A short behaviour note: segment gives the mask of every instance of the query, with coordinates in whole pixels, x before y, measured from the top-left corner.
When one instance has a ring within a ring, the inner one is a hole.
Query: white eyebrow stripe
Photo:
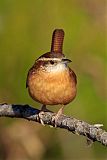
[[[63,59],[61,58],[47,58],[44,57],[40,58],[36,61],[51,61],[49,60],[57,61],[61,61]]]

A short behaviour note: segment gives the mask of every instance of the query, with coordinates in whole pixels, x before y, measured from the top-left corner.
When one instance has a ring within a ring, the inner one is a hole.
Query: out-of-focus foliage
[[[40,108],[40,105],[32,100],[29,96],[25,87],[27,71],[31,66],[36,58],[42,54],[50,50],[50,46],[52,33],[55,28],[62,28],[65,30],[64,53],[74,62],[70,65],[75,71],[78,78],[78,93],[74,102],[65,107],[65,114],[71,115],[79,119],[81,119],[93,124],[96,123],[100,123],[104,124],[104,127],[107,131],[107,125],[106,84],[106,71],[105,67],[107,59],[105,53],[106,55],[105,11],[106,1],[104,0],[81,0],[83,1],[75,0],[53,0],[55,1],[45,0],[17,1],[11,0],[1,0],[0,3],[0,103],[5,103],[3,102],[18,104],[16,103],[25,104],[29,104]],[[33,122],[27,122],[23,120],[19,120],[6,118],[0,118],[0,160],[17,160],[21,159],[28,160],[32,159],[37,160],[55,160],[59,159],[66,160],[90,160],[92,159],[107,160],[107,149],[100,144],[96,143],[91,147],[87,147],[85,138],[72,134],[60,129],[54,129],[42,126]],[[57,111],[60,107],[52,107],[51,105],[50,109]]]

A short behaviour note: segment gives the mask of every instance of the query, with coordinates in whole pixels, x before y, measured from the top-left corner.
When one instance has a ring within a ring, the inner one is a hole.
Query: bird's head
[[[50,52],[46,53],[41,56],[37,59],[35,63],[37,64],[35,65],[41,68],[46,71],[50,72],[51,71],[55,72],[63,70],[67,68],[67,64],[71,62],[72,61],[68,59],[63,55],[65,54],[59,53],[55,53]]]

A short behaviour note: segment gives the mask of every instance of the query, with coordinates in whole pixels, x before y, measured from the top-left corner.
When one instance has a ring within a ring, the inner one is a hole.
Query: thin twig
[[[66,129],[75,134],[80,135],[86,136],[86,138],[90,141],[97,141],[106,146],[107,146],[107,132],[99,127],[101,127],[102,126],[98,124],[94,125],[91,125],[81,120],[79,120],[75,118],[64,115],[61,115],[58,120],[56,125],[57,125],[58,128],[61,128]],[[53,120],[52,121],[54,115],[56,114],[50,111],[42,112],[40,112],[40,110],[34,108],[28,105],[23,105],[5,104],[0,104],[0,117],[7,117],[18,118],[22,118],[33,121],[41,123],[41,122],[45,124],[50,125],[54,127],[55,127],[55,124]]]

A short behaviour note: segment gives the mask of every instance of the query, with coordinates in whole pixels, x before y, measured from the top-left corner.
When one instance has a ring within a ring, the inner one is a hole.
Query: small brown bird
[[[69,103],[75,98],[76,94],[76,85],[77,81],[75,73],[69,68],[68,63],[72,61],[68,59],[67,59],[63,53],[62,52],[63,43],[64,37],[64,31],[61,29],[57,29],[55,30],[54,30],[52,38],[51,51],[44,54],[37,59],[32,67],[29,71],[27,76],[26,87],[28,87],[28,91],[30,95],[35,101],[39,102],[43,105],[41,110],[45,110],[46,109],[46,105],[62,105],[62,106],[59,110],[54,118],[55,122],[56,122],[59,116],[63,113],[63,109],[65,105]]]

